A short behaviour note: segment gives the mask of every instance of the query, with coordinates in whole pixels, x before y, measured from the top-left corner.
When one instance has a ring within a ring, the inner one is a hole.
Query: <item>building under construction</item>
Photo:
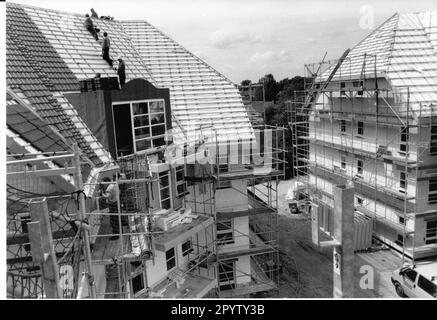
[[[338,185],[353,185],[355,192],[355,224],[364,219],[371,219],[373,223],[373,238],[403,254],[407,259],[422,259],[437,255],[437,47],[436,43],[437,27],[437,11],[421,13],[393,15],[351,50],[347,50],[339,60],[325,61],[305,66],[305,92],[296,92],[294,101],[290,102],[290,118],[293,135],[294,166],[302,199],[320,207],[318,217],[321,229],[331,237],[334,229],[333,204],[333,186]]]
[[[123,56],[126,66],[127,83],[119,89],[116,72],[102,59],[100,43],[84,28],[82,15],[7,3],[7,264],[8,298],[162,298],[243,297],[277,289],[279,273],[277,230],[277,185],[285,170],[283,129],[252,125],[239,93],[232,82],[145,21],[122,21],[93,18],[94,25],[111,36],[111,55]]]

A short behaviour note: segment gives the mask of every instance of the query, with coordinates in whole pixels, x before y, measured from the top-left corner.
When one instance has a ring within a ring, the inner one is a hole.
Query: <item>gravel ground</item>
[[[288,206],[284,199],[292,180],[280,182],[278,189],[279,214],[278,219],[280,259],[284,267],[284,271],[280,278],[280,285],[279,292],[271,296],[277,298],[332,298],[332,248],[318,248],[311,243],[311,223],[308,216],[302,214],[294,215],[289,213]],[[397,298],[396,294],[390,280],[391,272],[401,264],[401,258],[390,250],[378,250],[370,253],[360,253],[355,255],[355,298]],[[363,264],[372,266],[374,270],[374,288],[364,290],[359,287],[360,280],[362,276],[359,271]]]

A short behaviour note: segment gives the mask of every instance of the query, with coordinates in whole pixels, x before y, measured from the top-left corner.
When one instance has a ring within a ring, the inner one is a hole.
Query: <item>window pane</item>
[[[159,178],[160,188],[167,187],[169,184],[169,179],[168,174],[167,172],[163,174],[159,174]]]
[[[133,110],[133,114],[136,115],[143,114],[147,114],[148,112],[148,106],[147,102],[143,102],[141,103],[134,103],[132,104]]]
[[[167,188],[161,189],[161,198],[162,200],[166,199],[170,197],[170,190],[168,186]]]
[[[414,282],[416,278],[417,274],[417,272],[413,270],[409,269],[411,270],[408,270],[406,271],[405,276],[409,279]]]
[[[168,199],[166,200],[161,202],[161,208],[164,209],[170,209],[171,207],[171,203],[170,199]]]
[[[134,294],[143,289],[144,289],[144,283],[143,274],[140,274],[132,279],[132,286]]]
[[[160,135],[165,134],[165,125],[159,125],[157,126],[153,126],[152,128],[152,132],[153,136],[157,136]]]
[[[142,141],[137,141],[136,144],[136,149],[137,153],[139,151],[145,150],[151,147],[151,144],[149,140],[140,140]]]
[[[148,137],[150,137],[150,128],[148,127],[143,127],[145,128],[135,129],[135,137],[137,140],[140,139]]]
[[[134,125],[135,127],[139,127],[148,126],[149,124],[149,117],[147,116],[136,116],[138,117],[134,117]]]
[[[157,114],[151,115],[151,123],[152,125],[156,124],[160,124],[162,123],[163,125],[164,121],[164,115],[163,113],[161,114]]]
[[[219,231],[228,230],[232,228],[232,222],[229,220],[225,221],[221,221],[217,222],[217,231]]]
[[[152,101],[154,102],[150,102],[150,113],[155,113],[164,112],[164,106],[163,101]]]

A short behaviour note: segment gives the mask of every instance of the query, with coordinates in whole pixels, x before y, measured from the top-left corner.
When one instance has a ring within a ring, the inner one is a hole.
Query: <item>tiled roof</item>
[[[61,137],[56,134],[49,126],[49,125],[36,114],[24,106],[21,105],[8,94],[7,95],[7,105],[6,114],[7,128],[27,141],[38,150],[42,150],[45,152],[56,152],[70,150],[70,148]]]
[[[170,88],[170,93],[172,112],[177,120],[173,127],[182,126],[183,130],[189,135],[201,125],[209,125],[216,130],[219,139],[227,139],[231,140],[249,138],[252,131],[251,125],[238,90],[232,82],[170,38],[145,21],[122,21],[123,26],[135,46],[138,50],[158,86]]]
[[[79,141],[80,148],[97,162],[105,162],[108,158],[101,158],[104,152],[103,148],[93,150],[90,145],[98,143],[89,130],[63,95],[64,92],[78,91],[78,79],[94,77],[97,72],[104,76],[115,76],[116,72],[101,58],[101,46],[84,27],[84,15],[7,3],[7,42],[7,84],[41,114],[48,122],[57,126],[60,132],[68,138]],[[219,138],[226,140],[245,139],[251,137],[252,127],[238,91],[232,82],[145,21],[124,22],[94,19],[95,25],[103,31],[107,31],[111,40],[111,57],[121,55],[125,59],[127,80],[135,78],[143,78],[159,87],[170,88],[173,127],[180,136],[182,131],[188,136],[201,127],[218,133]]]
[[[374,78],[375,56],[376,54],[376,67],[378,76],[385,76],[395,91],[406,92],[406,86],[411,94],[409,100],[413,110],[418,111],[419,105],[426,106],[422,111],[430,111],[429,107],[436,108],[437,98],[437,11],[429,11],[431,12],[404,14],[396,14],[390,18],[352,49],[335,75],[333,79],[360,79],[363,69],[364,54],[366,54],[366,65],[364,69],[365,78]],[[326,79],[332,69],[332,67],[322,74],[322,79]]]
[[[77,77],[69,68],[35,23],[22,6],[7,3],[7,34],[6,67],[7,75],[6,80],[8,88],[25,104],[31,107],[49,124],[54,125],[59,132],[63,135],[69,144],[77,143],[86,156],[96,165],[109,162],[111,158],[86,126],[73,107],[65,99],[62,92],[75,90],[79,90]]]

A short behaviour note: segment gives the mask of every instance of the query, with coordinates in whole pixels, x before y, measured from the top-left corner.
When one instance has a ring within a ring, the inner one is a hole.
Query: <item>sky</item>
[[[397,12],[415,12],[429,10],[437,10],[437,0],[366,0],[232,0],[80,0],[70,1],[48,0],[13,0],[12,2],[78,13],[86,13],[93,7],[99,15],[110,15],[120,20],[139,19],[146,20],[212,66],[235,83],[239,83],[245,79],[256,81],[267,73],[272,73],[277,80],[304,74],[304,64],[320,61],[326,52],[328,60],[338,58],[347,48],[351,48],[382,23]]]

